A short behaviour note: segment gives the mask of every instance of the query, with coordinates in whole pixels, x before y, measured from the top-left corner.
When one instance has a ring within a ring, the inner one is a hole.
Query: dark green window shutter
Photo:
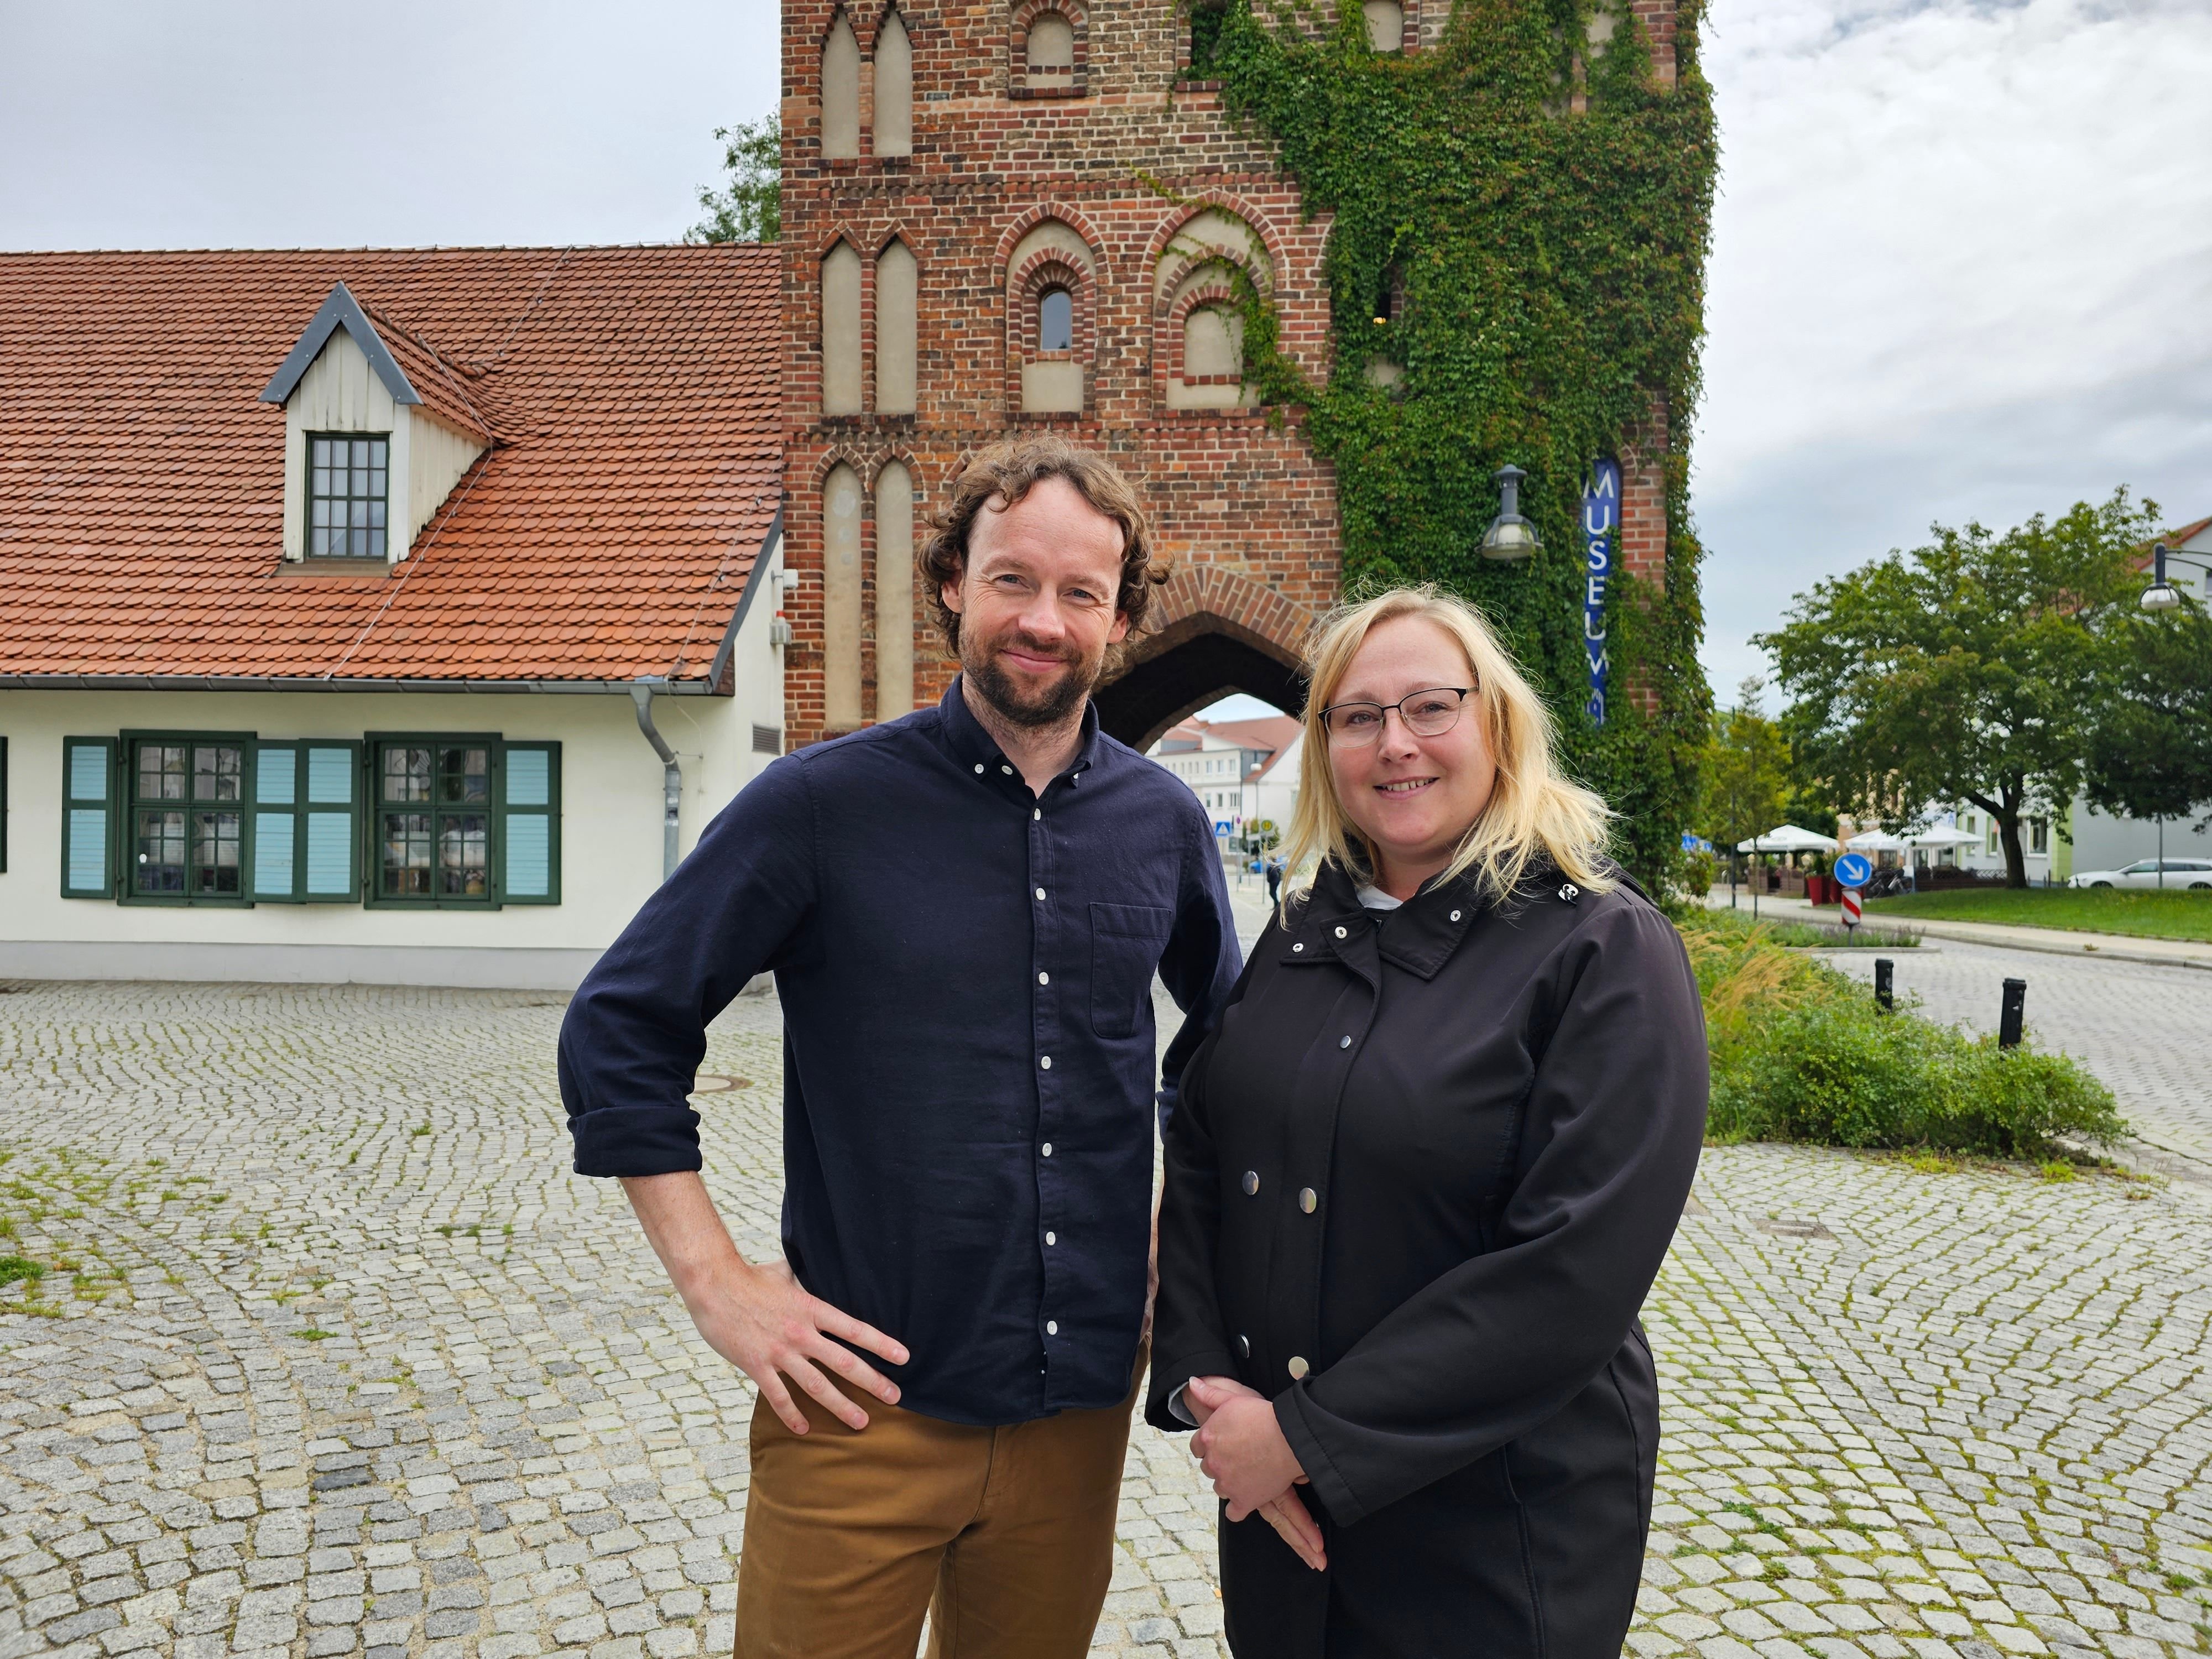
[[[300,752],[301,894],[307,902],[356,902],[360,894],[361,743],[349,740],[303,740],[296,745]]]
[[[561,845],[560,835],[561,745],[556,742],[509,742],[504,744],[501,802],[501,896],[507,904],[557,904],[560,901]]]
[[[113,896],[120,856],[117,763],[118,740],[112,738],[65,738],[64,744],[64,799],[62,849],[62,895],[70,897],[106,898]]]

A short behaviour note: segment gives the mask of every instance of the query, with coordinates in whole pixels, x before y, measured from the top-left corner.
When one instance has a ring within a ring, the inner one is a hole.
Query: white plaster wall
[[[434,984],[572,985],[661,881],[662,769],[625,695],[11,690],[0,693],[0,733],[9,738],[9,870],[0,876],[0,976],[325,980]],[[62,746],[64,737],[112,735],[132,728],[252,732],[266,738],[359,737],[375,731],[495,732],[509,739],[555,739],[562,743],[562,903],[486,911],[372,909],[358,903],[237,908],[129,905],[59,896]],[[750,752],[750,724],[783,725],[779,653],[767,642],[774,593],[758,595],[734,658],[737,696],[656,698],[654,718],[684,767],[679,845],[687,853],[708,823],[770,759]]]
[[[2155,821],[2115,817],[2093,809],[2084,801],[2076,801],[2072,812],[2073,844],[2066,873],[2115,869],[2139,860],[2160,855],[2160,826]],[[2166,857],[2212,857],[2212,833],[2197,833],[2193,820],[2172,820],[2164,825],[2164,850]]]

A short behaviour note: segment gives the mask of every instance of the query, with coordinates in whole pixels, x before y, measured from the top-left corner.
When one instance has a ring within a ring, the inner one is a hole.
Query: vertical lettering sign
[[[1583,605],[1584,640],[1588,664],[1589,695],[1585,708],[1595,724],[1604,724],[1609,665],[1607,648],[1606,597],[1620,522],[1621,472],[1617,460],[1601,459],[1593,463],[1583,497],[1583,535],[1585,554]]]

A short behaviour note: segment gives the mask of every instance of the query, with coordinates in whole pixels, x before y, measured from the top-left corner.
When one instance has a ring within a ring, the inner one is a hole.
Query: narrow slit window
[[[308,555],[319,557],[387,557],[386,526],[389,437],[384,434],[312,434],[308,440],[310,454]]]
[[[1039,296],[1037,315],[1037,349],[1042,352],[1067,352],[1073,349],[1073,317],[1072,292],[1062,286],[1045,289]]]

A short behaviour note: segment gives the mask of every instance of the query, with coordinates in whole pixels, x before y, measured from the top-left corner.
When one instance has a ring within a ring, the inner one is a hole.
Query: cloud
[[[673,240],[698,216],[693,192],[719,169],[713,127],[766,113],[780,96],[779,11],[766,0],[619,6],[579,0],[380,0],[373,13],[276,0],[180,6],[154,0],[0,1],[0,246],[15,248],[611,242]]]
[[[1920,538],[1930,520],[2008,523],[2130,483],[2185,519],[2212,510],[2212,9],[2194,0],[1717,0],[1706,27],[1706,64],[1717,90],[1724,157],[1709,295],[1705,400],[1694,451],[1693,505],[1707,548],[1708,672],[1723,689],[1760,665],[1747,640],[1814,580]]]

